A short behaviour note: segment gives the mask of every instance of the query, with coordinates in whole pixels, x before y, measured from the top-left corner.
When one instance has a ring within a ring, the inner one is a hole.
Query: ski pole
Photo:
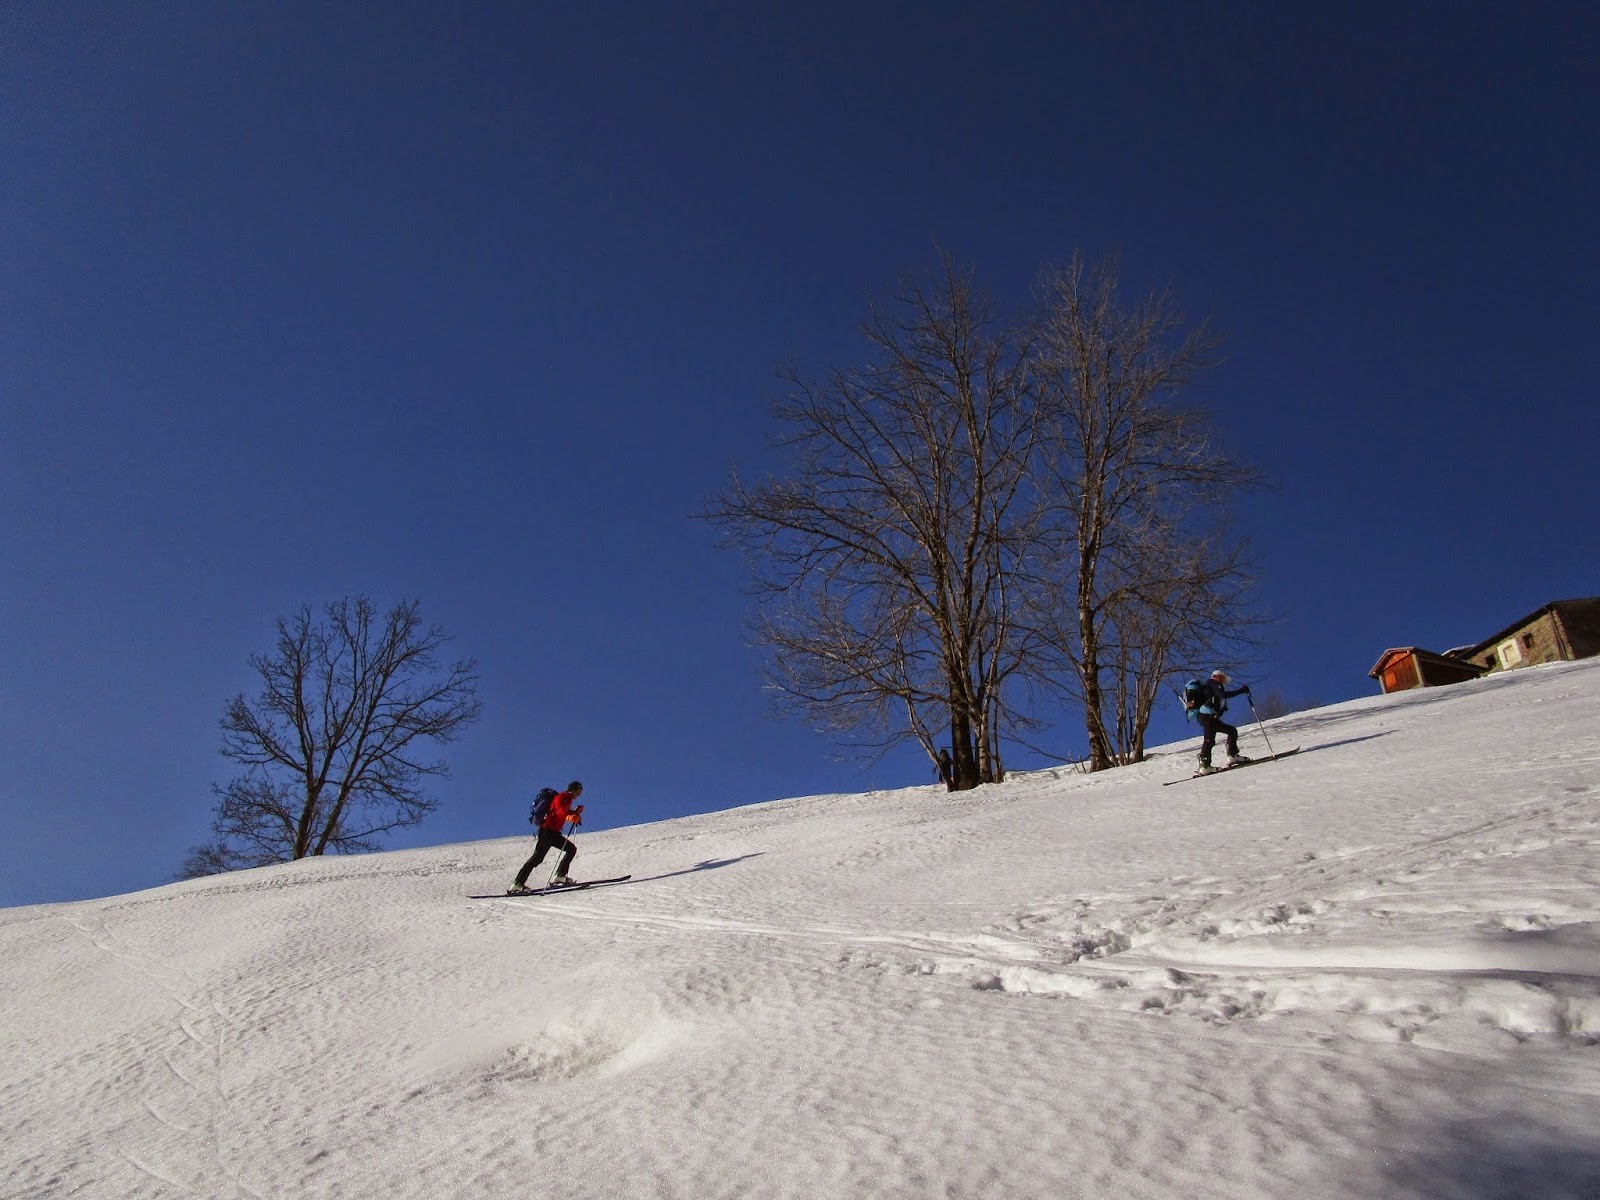
[[[1262,722],[1257,711],[1253,701],[1253,696],[1248,691],[1246,693],[1253,715],[1257,722],[1259,730],[1267,747],[1269,755],[1274,754]]]

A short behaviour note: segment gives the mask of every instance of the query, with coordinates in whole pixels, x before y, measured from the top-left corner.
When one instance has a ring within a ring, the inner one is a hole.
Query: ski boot
[[[1231,754],[1228,758],[1228,768],[1236,767],[1248,764],[1253,761],[1249,758],[1238,754]]]

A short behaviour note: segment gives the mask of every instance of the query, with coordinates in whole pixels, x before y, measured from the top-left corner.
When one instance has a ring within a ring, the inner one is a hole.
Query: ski
[[[1163,782],[1162,786],[1169,786],[1195,779],[1208,777],[1246,768],[1283,759],[1298,753],[1301,747],[1295,748],[1260,758],[1255,758],[1236,766],[1219,768],[1209,773],[1197,772],[1189,776]]]
[[[632,874],[595,880],[582,881],[572,884],[542,887],[519,892],[506,892],[469,896],[470,899],[497,899],[542,896],[558,893],[585,890],[598,886],[620,883],[632,879]]]

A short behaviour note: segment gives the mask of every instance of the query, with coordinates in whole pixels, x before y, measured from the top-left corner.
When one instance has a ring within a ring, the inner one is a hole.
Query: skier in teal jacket
[[[1204,774],[1214,771],[1211,760],[1216,739],[1220,733],[1225,738],[1229,767],[1237,766],[1250,761],[1239,753],[1237,727],[1222,720],[1229,698],[1250,694],[1249,685],[1227,691],[1228,675],[1218,668],[1207,681],[1192,681],[1185,689],[1186,710],[1200,723],[1203,733],[1199,756],[1199,773]]]

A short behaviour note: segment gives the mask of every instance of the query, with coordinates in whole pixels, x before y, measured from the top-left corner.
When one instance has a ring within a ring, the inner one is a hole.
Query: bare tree
[[[213,825],[215,841],[192,849],[181,872],[186,877],[325,854],[371,850],[382,833],[417,824],[438,805],[422,791],[423,780],[448,775],[446,763],[422,757],[427,743],[449,743],[481,713],[473,660],[441,664],[437,653],[450,638],[440,626],[423,627],[418,600],[403,601],[381,617],[370,600],[360,597],[327,604],[319,617],[307,605],[287,619],[278,619],[275,652],[249,658],[263,688],[253,702],[241,694],[229,702],[222,720],[223,754],[245,770],[214,792],[219,797]]]
[[[931,285],[903,281],[889,306],[874,304],[864,329],[873,360],[856,370],[834,370],[818,383],[787,372],[793,391],[774,405],[790,467],[788,476],[748,485],[736,475],[702,514],[751,555],[761,604],[754,626],[756,640],[771,652],[769,680],[786,701],[808,712],[834,733],[877,736],[880,749],[914,738],[934,761],[947,729],[955,789],[1002,778],[1001,741],[1008,727],[1025,719],[1008,704],[1008,685],[1025,664],[1027,631],[1014,623],[1013,561],[1027,547],[1034,505],[1028,495],[1036,423],[1026,388],[1026,350],[998,325],[990,304],[948,259]]]
[[[1225,497],[1257,477],[1212,445],[1208,417],[1186,394],[1215,362],[1216,342],[1204,325],[1188,329],[1166,293],[1124,306],[1114,261],[1090,267],[1076,256],[1067,268],[1043,275],[1036,310],[1027,324],[1004,326],[949,259],[933,287],[903,284],[889,307],[875,306],[865,330],[875,355],[868,365],[811,383],[790,372],[794,391],[775,406],[791,468],[786,477],[748,486],[737,477],[704,513],[757,560],[757,641],[772,653],[769,679],[780,694],[837,733],[878,732],[884,747],[915,738],[933,760],[947,724],[955,787],[1000,779],[1002,743],[1040,726],[1016,694],[1048,687],[1083,707],[1090,770],[1138,760],[1165,681],[1188,660],[1251,641],[1250,575],[1240,544],[1229,535]]]
[[[1268,720],[1300,712],[1323,707],[1324,703],[1321,699],[1314,696],[1294,697],[1287,696],[1280,690],[1275,689],[1267,692],[1257,705],[1255,714],[1262,720]]]
[[[1143,734],[1165,677],[1198,646],[1241,634],[1247,621],[1245,564],[1217,516],[1227,489],[1252,483],[1255,475],[1212,446],[1206,412],[1177,398],[1215,364],[1216,342],[1204,325],[1188,328],[1165,292],[1128,307],[1120,300],[1116,262],[1110,260],[1090,267],[1077,255],[1067,267],[1043,276],[1034,341],[1038,397],[1050,447],[1043,466],[1052,518],[1035,562],[1055,579],[1059,597],[1042,615],[1067,694],[1083,705],[1091,771],[1143,757]]]

